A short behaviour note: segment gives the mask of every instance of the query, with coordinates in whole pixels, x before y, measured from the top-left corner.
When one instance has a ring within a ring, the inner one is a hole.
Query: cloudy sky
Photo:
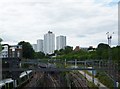
[[[78,45],[81,47],[87,47],[91,45],[95,47],[100,43],[103,42],[103,43],[107,43],[107,39],[106,32],[110,32],[110,33],[114,32],[112,40],[112,45],[117,45],[118,43],[118,1],[120,0],[0,0],[0,37],[4,40],[3,43],[16,44],[20,41],[24,40],[30,42],[31,44],[36,43],[37,38],[38,39],[43,39],[44,34],[46,34],[49,30],[55,32],[53,33],[57,36],[59,35],[63,35],[67,36],[67,45],[74,46],[74,47]]]

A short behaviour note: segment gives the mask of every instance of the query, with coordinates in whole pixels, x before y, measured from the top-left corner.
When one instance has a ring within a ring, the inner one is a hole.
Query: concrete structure
[[[48,31],[48,33],[44,35],[44,44],[43,49],[44,47],[44,53],[47,54],[53,54],[55,49],[55,35],[52,33],[54,32]]]
[[[5,45],[3,50],[1,52],[0,58],[9,58],[7,57],[12,58],[22,58],[22,46],[18,45]]]
[[[1,52],[0,58],[7,58],[8,56],[8,47],[6,46],[4,46],[4,48]]]
[[[32,46],[35,52],[37,52],[37,44],[32,44]]]
[[[118,46],[120,46],[120,0],[118,3]]]
[[[44,40],[41,39],[37,40],[37,52],[43,52],[43,41]]]
[[[66,36],[57,36],[56,39],[56,48],[57,50],[64,49],[66,46]]]

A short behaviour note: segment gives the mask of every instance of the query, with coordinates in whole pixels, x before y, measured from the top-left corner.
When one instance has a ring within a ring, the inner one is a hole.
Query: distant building
[[[4,48],[1,52],[1,57],[0,58],[7,58],[8,56],[8,47],[6,46],[4,46]]]
[[[37,52],[37,44],[32,44],[32,46],[35,52]]]
[[[56,48],[57,50],[64,49],[66,46],[66,36],[57,36],[56,39]]]
[[[75,46],[77,47],[73,50],[75,51],[76,51],[76,52],[80,50],[80,47],[79,46]]]
[[[17,57],[17,58],[22,58],[22,46],[19,45],[17,46],[17,45],[12,45],[11,47],[8,48],[8,46],[4,46],[4,49],[1,52],[0,58],[7,58],[10,57],[11,59],[13,56],[14,58]],[[13,46],[13,47],[12,47]]]
[[[43,41],[44,40],[41,39],[37,40],[37,52],[43,52]]]
[[[80,50],[87,51],[88,51],[88,47],[80,47]]]
[[[43,49],[44,47],[44,53],[47,54],[53,54],[55,49],[55,35],[52,33],[54,32],[48,31],[48,33],[44,35],[44,44]]]

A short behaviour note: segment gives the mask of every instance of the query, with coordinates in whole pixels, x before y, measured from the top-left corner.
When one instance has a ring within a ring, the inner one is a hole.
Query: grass
[[[98,86],[97,86],[92,82],[87,80],[87,85],[92,89],[99,89]],[[82,77],[86,79],[85,76],[84,76],[77,71],[75,72],[78,73],[79,73]],[[87,72],[88,72],[88,71],[87,70]]]
[[[87,80],[87,82],[88,86],[92,89],[99,89],[99,87],[94,84],[94,83]]]
[[[113,89],[114,89],[114,84],[112,80],[105,74],[105,72],[100,71],[102,72],[97,72],[96,78],[97,77],[98,78],[100,82],[107,86],[108,88]]]
[[[97,75],[94,77],[99,79],[98,80],[106,86],[111,89],[114,89],[114,84],[112,80],[104,73],[106,72],[97,72]],[[90,76],[91,76],[93,75],[89,72],[85,70],[84,72]]]

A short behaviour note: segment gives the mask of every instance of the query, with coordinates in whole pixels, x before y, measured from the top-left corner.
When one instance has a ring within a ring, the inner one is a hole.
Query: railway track
[[[29,82],[21,89],[26,89],[39,87],[39,85],[37,84],[39,80],[43,77],[43,73],[40,73],[38,72],[33,74],[33,78],[29,80]]]
[[[72,84],[74,84],[74,86],[79,88],[84,89],[84,88],[89,89],[89,88],[86,83],[86,80],[83,78],[82,77],[79,73],[70,73],[71,78],[72,80]]]
[[[52,86],[50,86],[56,88],[60,87],[61,84],[60,83],[58,75],[54,75],[48,74],[48,79],[52,82],[50,82]]]

